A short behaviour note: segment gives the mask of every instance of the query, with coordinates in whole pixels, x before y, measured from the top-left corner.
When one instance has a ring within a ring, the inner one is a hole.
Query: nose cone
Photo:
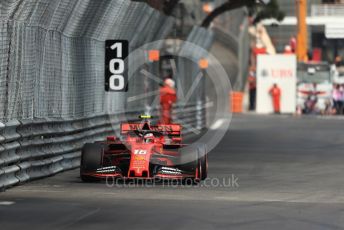
[[[129,173],[128,177],[130,178],[137,177],[149,177],[149,166],[151,154],[151,150],[155,146],[151,144],[140,144],[132,147],[131,159],[130,164]]]

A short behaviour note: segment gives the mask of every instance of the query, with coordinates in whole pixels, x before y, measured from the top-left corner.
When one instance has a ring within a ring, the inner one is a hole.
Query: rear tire
[[[100,180],[96,178],[91,176],[85,175],[83,174],[93,172],[102,167],[102,163],[104,151],[104,147],[102,145],[95,143],[88,143],[83,146],[82,151],[80,167],[80,176],[83,182],[91,182],[98,181]]]
[[[190,172],[194,172],[195,174],[194,183],[196,184],[206,179],[207,178],[208,170],[208,159],[206,150],[206,146],[201,144],[196,147],[190,147],[192,146],[184,147],[180,153],[181,154],[180,161],[180,168],[185,171]]]
[[[198,158],[199,164],[200,180],[202,181],[206,179],[208,175],[208,156],[206,151],[206,147],[207,146],[203,145],[198,148],[198,154],[199,160]]]

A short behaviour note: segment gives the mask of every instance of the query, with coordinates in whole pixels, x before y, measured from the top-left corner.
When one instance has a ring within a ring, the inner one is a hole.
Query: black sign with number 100
[[[105,91],[120,92],[124,92],[128,91],[128,63],[126,59],[128,56],[129,48],[129,44],[127,40],[107,40],[105,46]]]

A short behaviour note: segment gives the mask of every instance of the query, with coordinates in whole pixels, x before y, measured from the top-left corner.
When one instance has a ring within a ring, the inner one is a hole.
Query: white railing
[[[344,4],[322,4],[318,5],[312,5],[311,11],[311,15],[314,17],[333,17],[344,16]]]

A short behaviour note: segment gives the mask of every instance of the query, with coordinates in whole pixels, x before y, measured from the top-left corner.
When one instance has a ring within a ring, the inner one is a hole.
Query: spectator
[[[306,114],[315,114],[319,113],[319,111],[317,107],[318,100],[318,96],[317,85],[316,83],[313,83],[313,88],[306,100],[304,104],[304,111],[302,111]]]
[[[249,109],[250,111],[254,111],[256,107],[256,80],[255,71],[255,67],[251,67],[250,70],[248,78],[249,88]]]
[[[336,110],[334,109],[332,105],[331,100],[330,101],[329,99],[325,101],[325,108],[322,112],[322,115],[331,115],[336,114]]]
[[[339,76],[343,76],[344,74],[344,63],[342,57],[338,55],[335,59],[334,65],[335,63],[336,71],[337,71]]]
[[[336,112],[336,114],[340,114],[342,113],[343,103],[342,98],[343,100],[343,93],[340,88],[340,85],[335,85],[332,93],[333,107],[335,108]]]
[[[339,113],[342,115],[344,115],[344,86],[343,83],[340,87],[340,106],[339,111],[340,109]]]
[[[289,44],[291,48],[293,53],[297,52],[296,51],[297,40],[295,36],[292,36],[290,39],[290,40]]]
[[[294,54],[291,47],[292,46],[286,45],[284,50],[284,54],[286,55],[290,55]]]
[[[339,67],[344,66],[344,64],[341,56],[338,55],[337,57],[336,55],[335,62],[336,67]]]
[[[314,112],[316,103],[315,103],[314,99],[313,101],[311,96],[308,96],[304,103],[304,109],[303,113],[306,114],[312,114]]]

